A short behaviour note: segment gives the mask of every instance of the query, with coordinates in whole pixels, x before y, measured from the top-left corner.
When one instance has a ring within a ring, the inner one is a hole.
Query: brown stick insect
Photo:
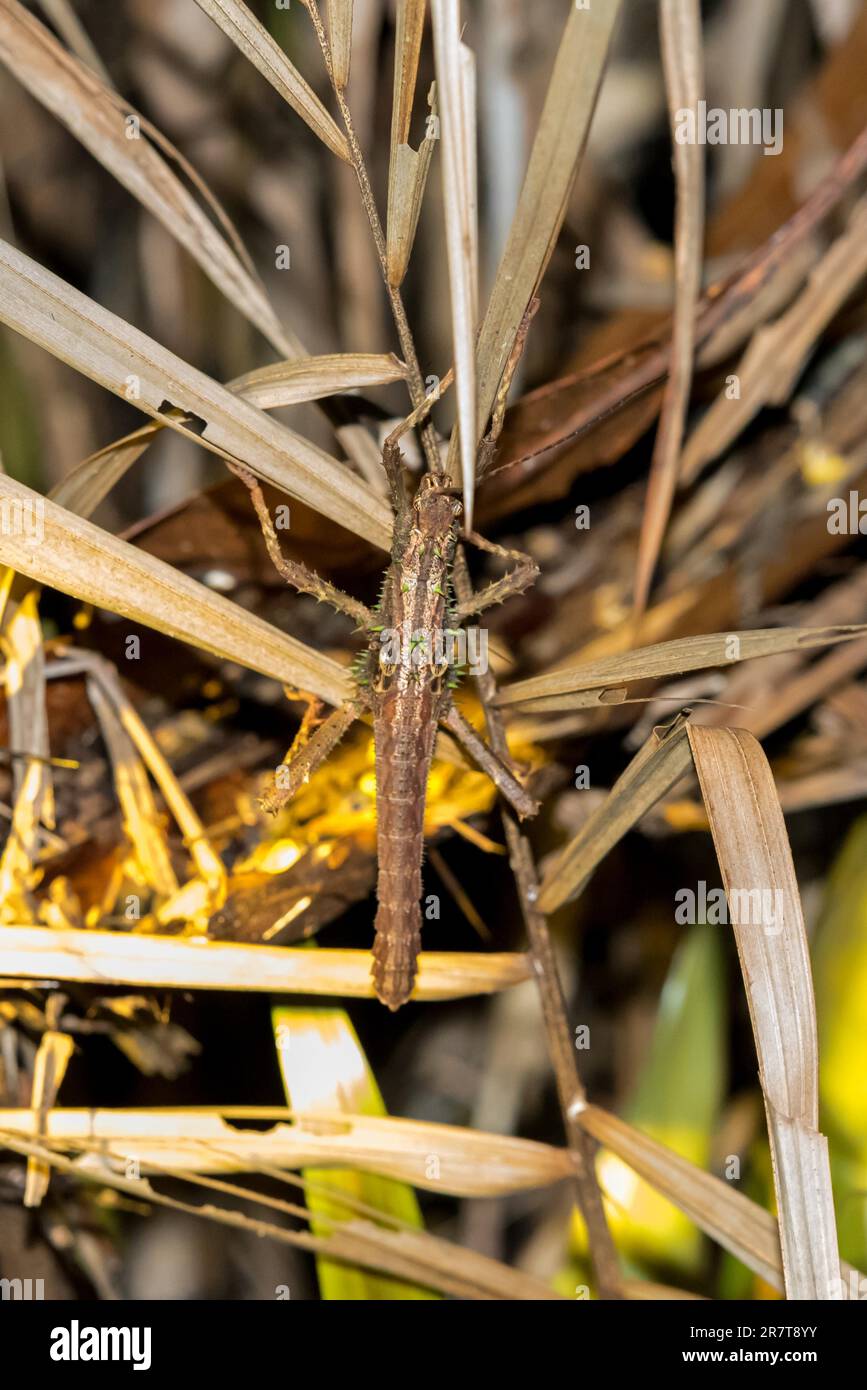
[[[282,554],[263,494],[253,474],[237,465],[232,467],[249,489],[271,559],[281,575],[300,592],[316,595],[353,619],[370,640],[354,666],[356,693],[352,700],[318,723],[312,707],[288,756],[277,772],[261,804],[276,814],[331,752],[357,717],[372,713],[375,750],[378,876],[372,976],[377,999],[395,1011],[412,995],[421,943],[421,873],[428,774],[438,728],[445,728],[489,777],[521,818],[533,815],[539,807],[512,770],[486,744],[460,712],[451,695],[457,681],[453,655],[465,620],[531,585],[539,571],[530,557],[494,544],[469,531],[464,537],[483,549],[517,562],[510,572],[481,590],[466,605],[453,602],[450,580],[462,508],[458,493],[445,473],[424,473],[413,499],[407,494],[407,477],[397,442],[401,434],[423,416],[427,401],[385,440],[383,458],[394,514],[391,561],[385,573],[379,602],[373,610]],[[491,458],[502,423],[508,382],[504,380],[490,432],[480,447],[479,476]]]

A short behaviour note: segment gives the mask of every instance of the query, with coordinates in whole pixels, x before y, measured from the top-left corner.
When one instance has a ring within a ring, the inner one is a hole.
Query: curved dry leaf
[[[648,810],[666,795],[692,766],[692,757],[687,734],[687,722],[681,715],[670,726],[654,733],[613,786],[602,804],[588,818],[576,836],[551,862],[542,878],[538,902],[541,912],[552,912],[580,892],[599,863]]]
[[[349,80],[351,55],[353,16],[353,0],[326,0],[329,44],[334,82],[341,91],[345,88]]]
[[[384,549],[389,549],[392,521],[391,508],[372,489],[322,450],[212,380],[9,245],[0,240],[0,319],[68,364],[160,421],[230,461],[242,461],[257,475]]]
[[[89,518],[111,490],[141,456],[164,426],[155,422],[149,422],[138,430],[93,453],[74,467],[49,493],[49,499],[82,517]]]
[[[67,1152],[109,1145],[119,1155],[137,1157],[146,1170],[150,1156],[156,1165],[207,1173],[251,1171],[268,1166],[284,1169],[315,1167],[357,1168],[391,1177],[423,1189],[467,1197],[496,1196],[550,1185],[573,1175],[573,1163],[566,1150],[533,1141],[472,1130],[457,1126],[343,1112],[318,1112],[188,1109],[61,1109],[48,1114],[43,1134]],[[0,1128],[38,1138],[38,1116],[26,1109],[0,1110]],[[274,1122],[268,1131],[232,1125],[233,1119]],[[431,1154],[439,1159],[438,1176],[431,1177]]]
[[[0,559],[19,572],[81,600],[132,619],[213,654],[319,696],[333,705],[341,705],[352,693],[349,675],[342,667],[167,564],[121,540],[5,476],[0,476],[0,503],[14,520],[0,540]]]
[[[393,354],[331,354],[277,362],[249,372],[227,383],[226,388],[263,410],[314,400],[344,391],[405,380],[408,374],[406,366]]]
[[[583,152],[605,64],[611,32],[620,7],[620,0],[597,0],[588,8],[572,5],[559,46],[517,208],[479,336],[477,351],[478,403],[476,442],[481,438],[522,320],[547,266],[564,217],[569,196]],[[450,444],[450,458],[458,453],[455,434]]]
[[[838,1250],[827,1141],[818,1131],[818,1056],[814,997],[809,952],[791,851],[770,767],[758,741],[744,730],[689,727],[689,737],[722,876],[749,1005],[768,1120],[787,1297],[826,1300],[840,1298]]]
[[[40,7],[45,13],[70,50],[97,73],[108,84],[110,80],[99,55],[79,19],[69,0],[39,0]]]
[[[687,1215],[696,1225],[774,1288],[783,1291],[783,1271],[778,1224],[774,1217],[728,1182],[704,1171],[671,1149],[598,1106],[589,1105],[579,1114],[579,1121],[590,1134]],[[840,1277],[848,1287],[852,1266],[840,1261]]]
[[[685,485],[693,481],[704,465],[724,452],[764,405],[786,403],[814,343],[867,272],[867,199],[862,198],[853,208],[845,231],[835,240],[812,270],[806,285],[792,305],[774,321],[757,328],[735,370],[741,386],[740,395],[732,399],[727,389],[713,402],[688,438],[681,461],[680,482]]]
[[[385,1272],[459,1298],[565,1301],[544,1282],[487,1257],[424,1232],[381,1226],[368,1220],[334,1221],[329,1236],[317,1236],[253,1218],[241,1211],[202,1203],[191,1204],[154,1189],[146,1178],[125,1178],[111,1171],[104,1157],[87,1155],[74,1161],[42,1144],[6,1131],[1,1134],[4,1148],[41,1161],[73,1177],[128,1193],[138,1203],[143,1201],[276,1240],[326,1257]],[[181,1173],[181,1177],[197,1186],[225,1191],[248,1202],[252,1200],[295,1217],[307,1218],[306,1209],[214,1179]]]
[[[348,142],[318,98],[267,30],[241,0],[196,0],[197,4],[231,40],[318,137],[345,162],[351,163]]]
[[[97,681],[93,679],[88,682],[88,697],[98,721],[111,762],[115,787],[125,832],[133,851],[143,884],[162,897],[167,897],[177,890],[178,884],[172,865],[162,823],[145,769],[130,738]]]
[[[52,34],[15,0],[4,0],[0,8],[0,57],[17,80],[65,125],[85,147],[185,248],[208,276],[244,316],[253,322],[278,351],[289,356],[299,347],[281,326],[259,281],[249,272],[156,148],[147,139],[139,126],[128,124],[139,118],[124,106],[123,100],[93,71],[59,44]]]
[[[749,659],[799,649],[806,649],[851,640],[867,633],[867,623],[811,628],[782,628],[711,634],[676,639],[519,681],[502,689],[495,702],[502,706],[533,701],[533,711],[574,707],[571,695],[611,686],[616,682],[633,682],[718,666],[726,666]]]
[[[394,84],[391,129],[387,214],[387,276],[390,285],[399,287],[405,276],[417,227],[426,182],[436,138],[436,127],[428,123],[428,131],[417,152],[409,144],[413,103],[426,10],[426,0],[398,0],[395,27]],[[433,88],[429,101],[433,108]]]

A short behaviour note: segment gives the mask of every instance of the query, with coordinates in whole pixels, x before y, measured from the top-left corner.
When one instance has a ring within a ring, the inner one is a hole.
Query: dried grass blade
[[[44,1131],[47,1114],[54,1105],[74,1049],[73,1037],[65,1033],[49,1029],[43,1034],[34,1060],[30,1112],[36,1137]],[[39,1207],[47,1192],[50,1178],[50,1166],[35,1157],[29,1157],[27,1165],[23,1205],[28,1208]]]
[[[42,769],[44,764],[34,761],[29,765],[23,782],[15,799],[11,825],[0,859],[0,923],[14,921],[35,922],[37,918],[36,902],[32,891],[38,882],[40,871],[34,867],[39,844],[39,809],[42,803],[43,788]]]
[[[466,528],[472,528],[475,477],[477,398],[475,346],[478,308],[478,259],[475,60],[469,49],[460,42],[459,0],[431,0],[437,87],[441,113],[443,156],[443,192],[456,383],[458,428]]]
[[[444,1124],[323,1110],[306,1115],[295,1110],[259,1110],[255,1108],[81,1109],[65,1108],[48,1111],[43,1133],[53,1143],[75,1153],[108,1144],[123,1157],[138,1156],[145,1170],[151,1155],[155,1163],[177,1169],[210,1173],[253,1170],[265,1166],[280,1168],[335,1167],[363,1169],[428,1190],[459,1196],[495,1196],[547,1186],[572,1176],[573,1167],[567,1151],[546,1144]],[[28,1137],[39,1137],[39,1117],[28,1109],[0,1110],[0,1127]],[[274,1127],[265,1131],[237,1128],[234,1119],[271,1120]],[[429,1158],[434,1153],[439,1161],[438,1177],[432,1176]]]
[[[681,460],[681,482],[688,485],[706,463],[722,454],[764,405],[786,402],[815,342],[867,272],[867,198],[862,198],[852,211],[845,231],[835,240],[812,271],[806,285],[793,304],[773,322],[757,329],[736,369],[741,394],[733,399],[726,388],[707,410],[686,443]]]
[[[333,75],[336,86],[342,91],[348,83],[350,70],[353,16],[353,0],[326,0],[326,8]]]
[[[0,319],[98,383],[133,403],[140,409],[225,458],[242,461],[259,476],[384,549],[389,548],[392,517],[387,503],[326,453],[221,386],[6,243],[0,241]]]
[[[116,792],[126,834],[134,853],[144,884],[162,897],[170,896],[178,887],[156,805],[146,772],[133,744],[97,681],[92,679],[88,683],[88,696],[98,720],[111,760]]]
[[[408,374],[405,366],[394,354],[332,354],[278,362],[253,370],[227,383],[227,388],[261,409],[270,409],[318,399],[346,391],[405,380]]]
[[[98,1165],[89,1160],[71,1160],[47,1147],[6,1131],[0,1134],[0,1143],[13,1152],[41,1160],[72,1177],[125,1192],[130,1196],[205,1220],[210,1220],[350,1263],[358,1263],[462,1298],[556,1300],[562,1298],[540,1281],[493,1260],[425,1233],[386,1229],[369,1221],[336,1222],[329,1237],[319,1237],[253,1218],[240,1211],[207,1204],[191,1204],[154,1189],[145,1178],[129,1179],[112,1172],[106,1164]],[[275,1207],[288,1215],[305,1217],[305,1210],[244,1188],[183,1174],[190,1183],[226,1191],[245,1200]]]
[[[395,27],[395,58],[390,153],[392,163],[390,178],[398,148],[408,142],[409,138],[419,59],[425,20],[426,0],[398,0]]]
[[[693,369],[696,329],[696,310],[701,289],[703,250],[705,189],[703,148],[696,143],[682,143],[675,137],[679,111],[697,111],[704,86],[701,17],[698,0],[660,0],[661,43],[673,144],[676,191],[675,263],[675,301],[672,330],[671,367],[664,394],[651,466],[637,557],[634,601],[637,614],[644,611],[670,512],[676,485]]]
[[[620,7],[620,0],[595,0],[590,8],[571,6],[557,54],[514,219],[479,336],[477,352],[478,412],[475,443],[481,438],[501,380],[528,305],[535,294],[553,250],[564,217],[569,196],[583,152],[606,59],[611,32]],[[456,441],[453,435],[450,455],[456,454]]]
[[[38,590],[17,579],[14,571],[7,571],[0,585],[0,604],[5,661],[3,675],[7,707],[9,746],[17,751],[31,753],[41,760],[41,787],[38,799],[37,818],[50,827],[54,826],[54,810],[50,766],[47,761],[50,751],[45,695],[44,652],[38,604]],[[27,774],[27,762],[16,759],[12,767],[13,794],[17,798]]]
[[[40,540],[23,533],[4,535],[0,541],[0,559],[18,571],[93,605],[124,615],[213,654],[319,696],[331,704],[340,705],[351,695],[351,681],[343,668],[168,565],[78,517],[4,475],[0,479],[0,501],[12,514],[37,517],[43,533]]]
[[[208,887],[214,910],[223,905],[226,885],[226,873],[222,862],[211,845],[203,825],[153,736],[124,692],[115,668],[102,658],[91,653],[71,651],[60,665],[61,671],[70,673],[81,668],[93,678],[90,684],[98,683],[125,735],[159,788],[167,806],[179,828],[200,876]]]
[[[815,1007],[808,946],[790,847],[770,767],[758,741],[744,730],[689,728],[690,742],[721,870],[750,1009],[770,1137],[787,1297],[826,1300],[839,1297],[839,1260],[827,1141],[818,1131],[818,1060]],[[756,914],[753,895],[759,893],[762,910]],[[743,912],[745,894],[750,894],[748,915]]]
[[[387,218],[387,276],[390,286],[399,287],[405,275],[417,226],[422,199],[435,141],[433,131],[429,131],[417,152],[408,144],[427,0],[398,0],[396,19],[394,79],[390,149]]]
[[[89,518],[111,490],[146,450],[163,427],[155,422],[149,422],[138,430],[96,452],[75,466],[50,492],[50,500],[82,517]]]
[[[102,984],[131,984],[173,988],[193,988],[373,998],[370,952],[358,950],[285,948],[183,940],[175,937],[89,930],[67,931],[9,924],[0,931],[0,977],[69,980]],[[420,1001],[442,1000],[491,993],[523,983],[530,977],[527,958],[519,953],[422,953],[414,998]]]
[[[278,320],[261,285],[213,225],[161,154],[146,138],[141,122],[130,128],[129,120],[139,121],[122,99],[81,61],[62,47],[48,30],[14,0],[4,0],[0,7],[0,55],[12,74],[40,102],[57,117],[105,168],[167,228],[238,310],[251,320],[280,353],[291,356],[295,347]]]
[[[687,733],[687,721],[679,715],[670,727],[655,731],[614,785],[603,803],[588,819],[574,838],[556,857],[545,872],[540,886],[539,909],[549,914],[579,892],[603,858],[652,806],[668,793],[691,767],[692,759]]]
[[[867,633],[865,623],[811,628],[779,628],[703,635],[676,639],[519,681],[500,690],[496,702],[499,706],[547,700],[546,708],[572,708],[571,703],[555,704],[553,698],[610,687],[618,682],[634,682],[718,666],[725,666],[749,659],[795,650],[822,646],[855,639]]]
[[[778,1224],[774,1217],[727,1182],[701,1169],[679,1154],[615,1116],[595,1105],[588,1105],[579,1118],[586,1131],[671,1201],[713,1239],[776,1289],[783,1291],[783,1271]],[[849,1279],[851,1266],[840,1262],[840,1281]]]
[[[69,0],[39,0],[40,7],[57,30],[70,50],[99,75],[106,84],[110,84],[110,79],[98,54]]]
[[[431,127],[416,152],[408,143],[399,145],[393,158],[389,186],[386,255],[386,273],[389,285],[397,289],[402,283],[407,270],[414,242],[433,152],[437,141],[435,127]],[[439,120],[433,101],[430,119]]]
[[[328,112],[266,29],[241,0],[195,0],[200,7],[231,40],[327,147],[347,163],[351,162],[348,142]]]

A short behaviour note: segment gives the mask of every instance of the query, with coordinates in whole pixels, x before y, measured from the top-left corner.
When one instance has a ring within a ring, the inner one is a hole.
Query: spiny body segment
[[[410,997],[415,981],[421,934],[421,873],[427,781],[439,719],[448,699],[449,665],[437,636],[455,626],[449,615],[450,570],[457,536],[455,522],[461,508],[450,489],[448,479],[427,475],[423,480],[404,534],[396,538],[369,650],[370,694],[375,738],[378,875],[378,908],[375,927],[373,979],[377,998],[394,1011]]]

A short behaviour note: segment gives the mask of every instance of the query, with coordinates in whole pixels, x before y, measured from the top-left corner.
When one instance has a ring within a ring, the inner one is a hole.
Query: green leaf
[[[387,1113],[377,1084],[349,1016],[340,1008],[275,1005],[271,1011],[280,1068],[288,1105],[299,1112],[343,1110],[354,1114],[383,1115]],[[411,1186],[389,1178],[352,1169],[302,1169],[302,1176],[311,1182],[324,1184],[421,1230],[424,1225],[415,1193]],[[438,1296],[415,1285],[317,1256],[316,1263],[322,1299],[332,1301],[411,1300],[432,1299]],[[314,1187],[308,1190],[306,1198],[314,1233],[327,1233],[329,1226],[315,1218],[328,1216],[350,1218],[356,1214]]]

